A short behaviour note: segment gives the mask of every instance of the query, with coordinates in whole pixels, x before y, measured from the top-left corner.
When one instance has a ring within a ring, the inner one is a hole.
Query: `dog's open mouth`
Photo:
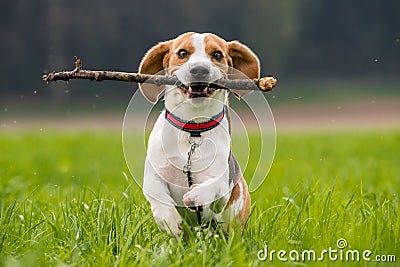
[[[199,82],[195,82],[195,83],[186,84],[182,84],[178,86],[187,97],[190,98],[208,97],[212,95],[215,91],[217,89],[217,85],[210,83]]]

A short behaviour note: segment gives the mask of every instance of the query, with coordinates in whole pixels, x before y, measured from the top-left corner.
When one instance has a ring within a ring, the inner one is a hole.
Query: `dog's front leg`
[[[208,207],[209,205],[213,212],[213,213],[217,214],[221,212],[227,203],[229,199],[229,182],[228,175],[223,175],[222,177],[214,178],[210,178],[200,184],[194,184],[187,193],[183,196],[183,200],[184,204],[188,207],[194,207],[192,206],[201,207]]]
[[[182,226],[182,220],[178,212],[175,207],[175,206],[162,203],[161,202],[146,194],[146,196],[151,205],[151,209],[155,220],[160,229],[165,232],[178,238],[181,232]]]
[[[176,204],[172,197],[171,197],[168,185],[156,172],[151,165],[148,160],[146,160],[145,169],[144,182],[143,187],[143,191],[146,198],[150,203],[153,216],[156,222],[160,229],[176,237],[180,236],[182,224],[182,219],[175,207]]]

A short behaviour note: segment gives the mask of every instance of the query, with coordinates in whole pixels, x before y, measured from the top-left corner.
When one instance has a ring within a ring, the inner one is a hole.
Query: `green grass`
[[[159,231],[152,218],[149,206],[138,187],[130,176],[123,157],[120,133],[111,131],[63,132],[41,131],[0,132],[0,266],[182,266],[245,266],[296,265],[329,266],[341,261],[329,261],[327,257],[323,262],[280,263],[275,256],[273,263],[268,259],[264,262],[257,259],[257,253],[267,245],[269,250],[315,250],[318,254],[325,249],[337,249],[336,243],[341,237],[348,241],[347,249],[372,251],[374,255],[395,255],[400,262],[400,244],[399,195],[400,173],[399,163],[400,131],[396,130],[352,131],[309,133],[279,133],[275,159],[271,170],[263,186],[252,195],[253,212],[242,234],[238,228],[227,238],[218,230],[212,234],[192,232],[189,243],[173,239]],[[353,262],[351,266],[367,266],[377,263]],[[395,266],[395,263],[381,263],[381,266]]]

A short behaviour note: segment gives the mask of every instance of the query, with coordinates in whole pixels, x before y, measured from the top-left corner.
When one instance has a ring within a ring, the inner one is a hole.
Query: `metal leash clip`
[[[189,178],[189,175],[191,176],[191,158],[195,151],[195,149],[201,145],[203,141],[203,137],[201,136],[193,136],[189,135],[188,137],[188,141],[190,145],[190,148],[189,148],[187,161],[183,168],[183,173],[185,173],[188,177]],[[189,188],[192,184],[192,181],[190,176],[190,178],[189,180],[188,178]],[[196,138],[200,138],[198,142],[197,142]]]

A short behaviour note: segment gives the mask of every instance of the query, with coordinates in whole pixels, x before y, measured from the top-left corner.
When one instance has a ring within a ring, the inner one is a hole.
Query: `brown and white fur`
[[[234,221],[245,222],[250,212],[250,197],[247,185],[239,166],[230,149],[230,129],[229,116],[225,116],[216,128],[202,133],[203,142],[194,154],[192,164],[194,186],[189,189],[186,175],[182,172],[182,168],[185,164],[190,146],[187,133],[169,124],[165,119],[164,112],[157,119],[148,141],[148,149],[145,165],[143,191],[150,204],[154,219],[161,229],[175,236],[179,236],[182,230],[182,220],[195,221],[195,214],[185,207],[192,205],[203,208],[201,214],[203,223],[213,220],[221,222],[225,229]],[[228,42],[213,34],[207,33],[202,34],[189,32],[179,36],[175,39],[159,43],[148,51],[140,64],[139,73],[146,74],[155,74],[166,69],[165,74],[174,75],[185,84],[196,82],[199,76],[208,82],[227,76],[228,68],[235,68],[252,79],[259,78],[260,72],[259,60],[249,48],[236,41]],[[157,102],[159,94],[165,89],[165,107],[183,120],[206,121],[219,112],[227,105],[229,91],[220,89],[212,90],[205,88],[193,89],[189,86],[185,88],[173,86],[158,87],[141,83],[140,88],[145,97],[151,102]],[[242,96],[249,92],[230,90],[238,97]]]

